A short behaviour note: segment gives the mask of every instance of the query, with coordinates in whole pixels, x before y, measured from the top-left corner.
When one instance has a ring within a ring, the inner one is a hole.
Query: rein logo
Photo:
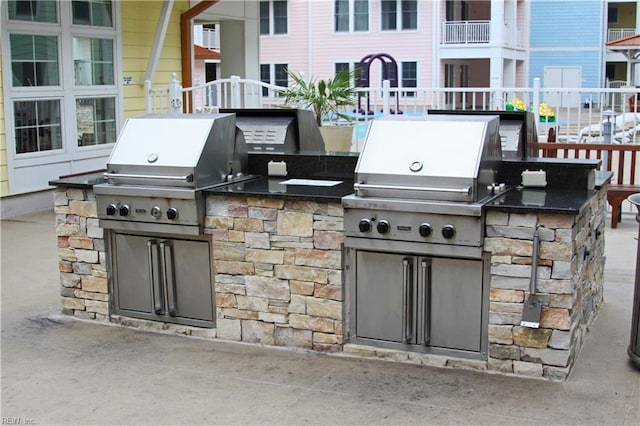
[[[26,417],[2,417],[1,420],[1,424],[4,425],[35,425],[36,423],[34,419]]]

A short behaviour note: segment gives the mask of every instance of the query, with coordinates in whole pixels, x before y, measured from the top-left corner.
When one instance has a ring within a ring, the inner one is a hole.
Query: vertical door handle
[[[176,316],[175,289],[175,284],[173,266],[172,243],[169,241],[164,240],[159,243],[160,247],[160,253],[161,267],[163,279],[163,284],[167,295],[168,313],[171,316]]]
[[[155,314],[163,314],[163,295],[161,286],[160,279],[157,275],[156,270],[154,267],[154,251],[157,251],[157,240],[148,240],[147,243],[148,265],[149,269],[149,276],[151,281],[152,293],[152,300],[153,304],[152,309]]]
[[[430,341],[431,310],[431,266],[430,261],[423,259],[421,262],[422,282],[423,302],[422,312],[423,316],[423,332],[421,345],[428,345]]]
[[[411,343],[412,335],[412,318],[411,309],[412,303],[411,268],[411,260],[407,258],[402,259],[403,267],[403,277],[402,300],[402,343],[406,344]]]

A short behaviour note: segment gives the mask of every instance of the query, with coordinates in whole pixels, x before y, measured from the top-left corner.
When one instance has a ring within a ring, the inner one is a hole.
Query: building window
[[[19,34],[10,34],[10,50],[12,74],[12,87],[60,86],[59,76],[58,53],[58,38],[54,36],[33,35]]]
[[[86,25],[102,27],[113,27],[112,18],[112,1],[108,0],[94,0],[82,1],[72,0],[72,20],[74,25]]]
[[[57,11],[56,2],[53,0],[32,0],[28,1],[20,0],[10,0],[8,3],[8,16],[10,20],[38,22],[43,23],[57,23]]]
[[[117,130],[117,104],[118,88],[116,82],[116,31],[113,25],[114,19],[113,2],[104,0],[85,1],[8,1],[7,41],[3,41],[3,48],[8,47],[11,73],[11,87],[5,89],[5,96],[13,107],[13,128],[7,131],[7,136],[12,136],[15,148],[11,150],[18,162],[26,154],[46,151],[63,150],[72,157],[79,147],[115,143]],[[59,20],[71,25],[56,27],[49,24]],[[74,70],[70,73],[62,73],[61,70]],[[27,30],[23,21],[29,21]],[[76,139],[76,144],[66,142]]]
[[[402,88],[417,88],[417,62],[401,62],[401,77],[402,75],[401,84]],[[413,97],[417,96],[415,91],[403,91],[402,96]]]
[[[335,32],[347,32],[351,31],[356,32],[369,30],[369,0],[334,0],[334,28]]]
[[[417,29],[417,0],[381,0],[381,26],[382,30],[395,30],[399,29],[404,30],[413,30]]]
[[[614,6],[609,6],[607,9],[607,19],[609,24],[617,24],[618,22],[618,11],[619,13],[618,7]]]
[[[287,34],[288,30],[288,5],[286,0],[262,0],[259,5],[260,23],[260,35],[268,35]]]
[[[26,100],[14,102],[15,153],[20,154],[55,150],[62,148],[61,113],[59,98],[54,100]]]
[[[108,97],[104,98],[76,98],[76,123],[78,138],[78,146],[96,145],[109,143],[115,141],[116,135],[115,97]]]
[[[74,66],[74,81],[76,86],[105,85],[114,85],[114,72],[113,39],[83,38],[74,37],[73,42]]]
[[[288,87],[288,71],[287,73],[288,65],[286,64],[274,64],[274,84],[278,86],[284,87]]]
[[[263,83],[272,85],[276,85],[282,87],[288,87],[288,64],[260,64],[260,79]],[[269,89],[263,86],[262,91],[262,97],[269,97]]]

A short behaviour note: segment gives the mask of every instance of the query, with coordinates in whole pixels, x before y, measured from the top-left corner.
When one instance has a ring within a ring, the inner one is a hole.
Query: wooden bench
[[[622,218],[622,202],[629,196],[636,193],[640,193],[640,184],[636,184],[637,178],[637,166],[640,166],[640,145],[636,144],[584,144],[547,142],[549,143],[539,143],[540,156],[548,158],[567,158],[600,159],[606,167],[604,169],[615,172],[607,189],[607,200],[611,207],[611,227],[615,229]],[[599,170],[603,170],[602,164]]]

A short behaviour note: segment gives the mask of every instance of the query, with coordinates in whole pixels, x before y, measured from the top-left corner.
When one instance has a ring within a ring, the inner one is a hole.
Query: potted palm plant
[[[351,85],[352,73],[344,72],[336,74],[333,78],[316,80],[314,79],[306,80],[300,75],[288,70],[288,74],[294,84],[281,92],[286,106],[313,110],[316,120],[325,144],[325,151],[350,151],[353,129],[352,125],[337,125],[340,120],[352,121],[352,117],[344,113],[344,107],[355,105],[355,88]]]

